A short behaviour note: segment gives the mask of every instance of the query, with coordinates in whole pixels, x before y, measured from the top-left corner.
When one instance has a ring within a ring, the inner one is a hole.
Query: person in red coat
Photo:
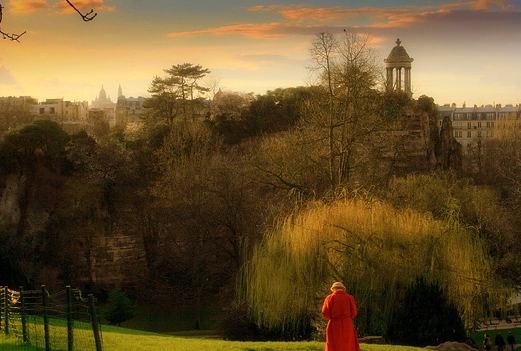
[[[353,296],[346,293],[346,287],[340,282],[335,282],[331,288],[332,294],[328,295],[323,303],[322,314],[328,322],[326,330],[326,351],[358,351],[360,350],[355,329],[353,323],[352,319],[357,316],[357,309],[355,300]]]

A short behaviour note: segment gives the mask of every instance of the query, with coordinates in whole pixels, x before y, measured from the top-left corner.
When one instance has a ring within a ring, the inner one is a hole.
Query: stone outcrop
[[[75,199],[70,198],[75,188],[64,177],[55,182],[61,186],[50,185],[54,179],[46,175],[31,182],[24,175],[10,174],[0,179],[0,235],[9,236],[11,242],[25,253],[18,264],[32,285],[46,284],[50,287],[71,283],[78,285],[94,283],[96,286],[109,289],[118,286],[134,286],[140,284],[147,275],[147,267],[142,236],[132,225],[125,225],[132,214],[130,210],[120,209],[110,216],[98,209],[94,215],[86,210],[87,219],[77,225],[72,224],[65,229],[52,226],[68,219],[60,218],[64,211],[74,212],[73,206],[68,207],[68,203],[74,204]],[[42,265],[36,261],[42,260],[46,262],[54,262]],[[73,275],[67,277],[67,271],[74,271]],[[53,247],[54,243],[58,243],[59,247]],[[61,259],[66,260],[60,264]]]
[[[378,160],[380,168],[391,175],[402,175],[414,172],[427,172],[439,169],[445,170],[452,169],[461,170],[462,150],[461,146],[454,137],[450,119],[445,120],[440,128],[438,128],[436,115],[415,108],[411,101],[411,106],[407,106],[394,123],[390,124],[389,128],[379,133],[376,138],[376,146],[379,151]]]
[[[436,151],[437,161],[438,167],[444,170],[451,169],[461,169],[462,165],[462,147],[460,143],[454,138],[454,134],[453,130],[452,123],[449,117],[444,117],[440,131],[439,146]]]

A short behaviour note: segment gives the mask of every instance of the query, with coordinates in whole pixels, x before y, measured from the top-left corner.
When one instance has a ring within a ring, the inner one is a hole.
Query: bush
[[[449,302],[438,284],[431,284],[421,277],[406,290],[403,301],[397,304],[387,330],[386,337],[391,342],[403,345],[419,346],[436,345],[448,341],[465,341],[465,336],[464,325],[455,306]]]
[[[121,325],[121,323],[130,319],[134,317],[134,307],[127,295],[121,289],[117,288],[109,294],[109,308],[105,313],[105,317],[110,324],[115,324],[119,326]]]

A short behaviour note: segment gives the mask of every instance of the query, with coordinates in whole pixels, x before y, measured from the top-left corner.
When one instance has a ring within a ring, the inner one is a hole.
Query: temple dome
[[[107,95],[105,90],[103,86],[102,87],[99,94],[99,100],[105,100],[107,99]]]
[[[387,63],[394,63],[407,62],[409,63],[413,61],[413,60],[408,54],[406,50],[402,45],[401,47],[401,43],[400,39],[397,39],[396,43],[397,45],[393,48],[391,52],[385,61]]]

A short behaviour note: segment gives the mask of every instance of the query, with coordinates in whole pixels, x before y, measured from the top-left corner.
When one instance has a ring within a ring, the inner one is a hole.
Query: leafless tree
[[[88,22],[93,20],[97,15],[93,8],[89,12],[83,13],[70,1],[66,0],[69,6],[75,10],[81,17],[83,21]],[[6,32],[0,28],[0,34],[4,39],[8,39],[12,41],[20,42],[20,38],[28,32],[24,31],[18,34],[14,33]],[[3,10],[4,8],[0,2],[0,24],[2,23],[3,17]]]
[[[374,133],[378,123],[375,103],[377,99],[377,87],[379,68],[375,62],[375,56],[368,44],[368,36],[348,31],[344,31],[343,35],[339,38],[329,33],[320,33],[315,39],[311,50],[311,54],[319,79],[318,84],[324,88],[316,99],[309,100],[306,106],[306,123],[313,126],[311,130],[320,131],[317,139],[327,143],[325,157],[328,162],[328,175],[332,190],[349,180],[351,174],[358,165],[362,151],[367,145],[369,136]]]

